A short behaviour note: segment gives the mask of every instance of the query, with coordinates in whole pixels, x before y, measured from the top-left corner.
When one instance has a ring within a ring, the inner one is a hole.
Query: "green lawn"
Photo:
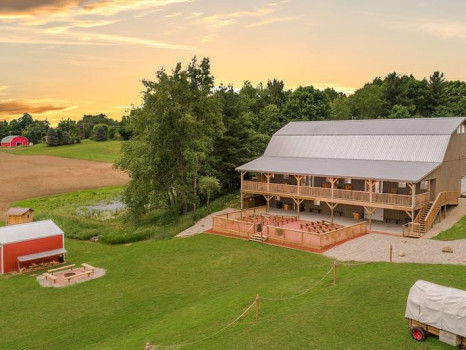
[[[85,240],[98,235],[103,242],[112,244],[125,243],[149,239],[156,240],[170,238],[194,224],[196,220],[211,213],[222,209],[226,206],[233,206],[239,203],[239,194],[233,194],[222,197],[211,202],[208,206],[200,208],[197,214],[175,215],[167,210],[159,209],[138,220],[125,220],[124,211],[110,217],[106,217],[104,212],[82,207],[102,203],[113,203],[118,200],[122,192],[122,187],[105,188],[80,191],[46,197],[40,197],[18,202],[11,206],[33,208],[35,220],[53,219],[64,231],[69,238],[75,238]]]
[[[466,239],[466,216],[463,216],[457,223],[447,230],[446,230],[442,232],[438,235],[433,238],[434,239],[447,241],[454,240],[462,239]]]
[[[49,147],[44,144],[39,144],[29,147],[18,148],[14,150],[14,154],[27,155],[46,155],[95,161],[106,162],[114,162],[120,152],[122,141],[112,141],[98,142],[90,140],[83,140],[80,144],[76,144],[53,147]]]
[[[61,289],[40,287],[33,276],[0,276],[0,309],[1,349],[142,349],[145,342],[168,345],[200,339],[220,329],[231,321],[252,302],[255,295],[278,297],[293,295],[313,285],[331,268],[332,261],[319,255],[245,241],[203,234],[192,238],[141,242],[128,245],[109,245],[67,239],[66,244],[70,261],[78,264],[85,262],[107,269],[107,275],[99,279]],[[253,309],[239,322],[222,333],[185,348],[192,349],[447,349],[453,348],[442,343],[435,337],[429,337],[425,343],[415,343],[410,337],[404,317],[405,302],[410,287],[418,278],[465,289],[466,279],[457,277],[465,275],[466,268],[461,266],[374,263],[365,265],[339,268],[337,285],[332,287],[330,275],[317,287],[307,294],[292,300],[276,302],[262,300],[260,322],[255,324]]]

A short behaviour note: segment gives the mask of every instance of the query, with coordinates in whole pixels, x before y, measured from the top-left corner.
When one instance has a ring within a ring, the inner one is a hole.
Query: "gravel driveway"
[[[368,234],[335,247],[325,252],[326,256],[343,261],[389,261],[390,251],[390,245],[393,245],[393,262],[427,263],[438,264],[457,264],[466,265],[466,239],[453,241],[440,241],[425,239],[406,238],[380,234]],[[453,253],[448,253],[442,252],[442,247],[452,247]],[[404,256],[399,256],[400,254],[404,253]]]

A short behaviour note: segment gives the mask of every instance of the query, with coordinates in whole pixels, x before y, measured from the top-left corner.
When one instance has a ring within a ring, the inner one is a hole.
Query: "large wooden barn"
[[[1,147],[10,147],[27,146],[28,144],[28,140],[25,136],[11,135],[13,136],[8,136],[3,138],[0,143]]]
[[[413,236],[423,235],[447,206],[457,204],[466,173],[466,118],[450,118],[357,120],[337,121],[291,122],[274,134],[263,156],[237,168],[241,175],[242,206],[254,201],[250,198],[264,197],[267,208],[274,207],[295,210],[299,213],[314,211],[331,216],[337,215],[368,218],[370,228],[373,219],[402,225],[407,234]]]
[[[62,259],[66,253],[64,247],[64,232],[51,220],[44,220],[30,223],[0,227],[0,274],[11,272],[27,266],[33,263],[38,263]]]

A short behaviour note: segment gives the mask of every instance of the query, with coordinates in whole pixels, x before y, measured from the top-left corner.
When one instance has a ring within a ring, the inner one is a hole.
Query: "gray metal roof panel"
[[[450,135],[274,135],[269,143],[263,156],[318,158],[341,159],[382,160],[424,162],[442,162],[446,150],[450,139]]]
[[[398,119],[343,120],[329,121],[311,121],[291,122],[278,131],[275,135],[451,135],[456,129],[460,125],[465,122],[466,117],[445,117],[441,118],[420,118]]]
[[[333,176],[343,178],[352,178],[373,179],[395,181],[418,182],[440,165],[440,162],[413,162],[391,161],[336,159],[314,158],[284,157],[274,157],[262,156],[237,168],[236,171],[259,172],[267,172],[289,174],[324,176]]]
[[[3,138],[0,142],[1,143],[9,143],[16,137],[18,137],[18,135],[10,135],[12,136],[7,136]]]
[[[0,244],[6,244],[48,237],[58,235],[64,235],[63,231],[51,220],[43,220],[45,221],[40,221],[22,224],[0,227]]]

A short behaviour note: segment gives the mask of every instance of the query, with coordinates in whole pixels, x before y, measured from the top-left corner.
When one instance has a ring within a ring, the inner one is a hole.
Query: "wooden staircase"
[[[249,238],[250,241],[260,242],[261,243],[267,240],[267,237],[262,235],[259,233],[255,233],[249,236]]]
[[[407,224],[408,229],[406,235],[403,229],[403,235],[405,236],[418,238],[426,234],[431,227],[433,226],[434,222],[439,214],[441,218],[441,210],[443,206],[450,205],[458,205],[459,192],[440,192],[434,201],[429,203],[422,208],[421,209],[413,222]]]

